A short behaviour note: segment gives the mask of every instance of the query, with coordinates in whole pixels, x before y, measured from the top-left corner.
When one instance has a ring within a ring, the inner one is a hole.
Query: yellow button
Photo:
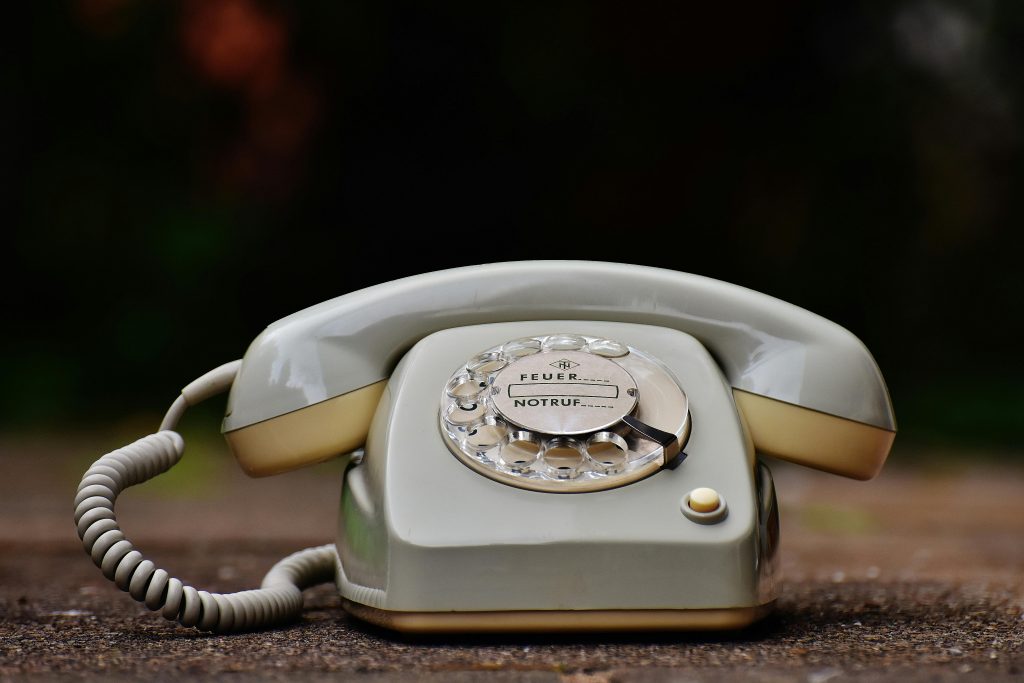
[[[702,487],[697,488],[690,492],[688,504],[690,508],[696,512],[703,513],[708,513],[717,510],[720,505],[720,496],[714,489]]]

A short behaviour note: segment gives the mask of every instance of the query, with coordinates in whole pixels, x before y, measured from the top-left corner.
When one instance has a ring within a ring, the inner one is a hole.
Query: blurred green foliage
[[[7,128],[16,204],[8,224],[0,427],[51,430],[70,422],[104,424],[123,414],[160,412],[183,383],[220,362],[238,357],[264,324],[308,305],[380,281],[448,266],[523,258],[583,258],[643,263],[709,275],[773,294],[840,322],[862,337],[888,377],[904,437],[1017,446],[1024,363],[1019,348],[1022,304],[1024,5],[1009,2],[777,3],[744,7],[682,3],[654,9],[614,3],[509,4],[265,3],[249,0],[146,3],[135,0],[80,0],[29,4],[28,49],[2,71],[14,106]]]

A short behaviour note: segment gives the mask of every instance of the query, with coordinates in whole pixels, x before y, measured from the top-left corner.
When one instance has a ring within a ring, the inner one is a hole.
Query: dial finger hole
[[[550,350],[579,350],[584,348],[587,344],[586,339],[579,335],[567,334],[556,334],[548,337],[545,341],[544,348]]]
[[[539,458],[543,447],[540,438],[532,432],[526,431],[514,431],[509,433],[501,453],[501,462],[511,471],[519,473],[529,470]]]
[[[530,338],[525,338],[509,342],[502,346],[502,354],[511,360],[535,354],[541,351],[542,345],[541,340]]]
[[[471,403],[475,402],[480,403],[476,399],[483,392],[487,385],[486,377],[478,375],[469,374],[457,376],[448,382],[446,386],[446,392],[448,396],[455,399],[461,403]]]
[[[508,430],[506,424],[499,419],[492,416],[487,416],[469,425],[466,437],[466,443],[479,453],[492,449],[502,443]]]
[[[625,345],[613,340],[607,339],[599,339],[591,342],[587,345],[587,351],[596,355],[611,358],[624,356],[628,354],[629,350]]]
[[[471,373],[476,374],[489,375],[502,369],[508,365],[508,361],[501,353],[495,352],[489,352],[487,353],[482,353],[472,358],[467,364],[467,368]]]
[[[448,407],[445,412],[445,421],[449,424],[457,428],[462,429],[476,421],[480,420],[486,412],[483,402],[470,402],[465,404],[456,402]]]
[[[619,435],[612,432],[605,431],[592,435],[586,444],[586,452],[596,471],[606,474],[616,474],[623,471],[627,463],[628,446],[625,440]]]
[[[557,479],[572,479],[578,476],[584,460],[584,454],[580,443],[574,439],[562,438],[555,438],[548,442],[543,454],[543,458],[547,474]]]

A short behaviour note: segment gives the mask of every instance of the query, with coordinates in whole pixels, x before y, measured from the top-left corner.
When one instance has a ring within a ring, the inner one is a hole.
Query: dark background
[[[263,326],[295,310],[370,284],[449,266],[525,258],[577,258],[643,263],[721,278],[792,301],[851,328],[874,353],[889,382],[904,443],[1018,446],[1024,364],[1021,354],[1024,76],[1024,5],[1018,2],[775,3],[642,6],[626,3],[429,3],[428,7],[395,3],[81,0],[68,3],[29,3],[30,20],[12,27],[26,45],[2,69],[10,103],[3,117],[14,202],[5,234],[4,334],[0,336],[0,428],[33,432],[96,427],[127,415],[160,413],[186,381],[240,354]]]

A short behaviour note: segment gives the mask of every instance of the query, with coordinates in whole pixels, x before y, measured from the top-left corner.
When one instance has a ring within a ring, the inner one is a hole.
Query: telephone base
[[[774,609],[775,600],[758,606],[710,609],[556,610],[413,612],[385,610],[342,599],[344,609],[357,618],[383,628],[404,633],[457,633],[596,632],[619,631],[714,631],[742,629],[762,619]]]

